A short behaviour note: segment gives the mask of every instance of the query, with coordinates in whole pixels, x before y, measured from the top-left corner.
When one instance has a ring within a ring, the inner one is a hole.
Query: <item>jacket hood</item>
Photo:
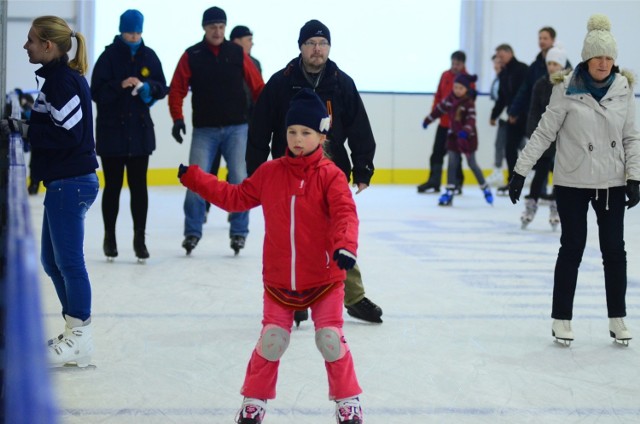
[[[550,75],[550,81],[555,85],[561,83],[565,81],[570,81],[573,70],[571,69],[567,69],[565,70],[559,71]],[[630,86],[633,87],[636,81],[635,78],[635,74],[631,71],[627,69],[620,69],[620,75],[624,77],[628,80]]]

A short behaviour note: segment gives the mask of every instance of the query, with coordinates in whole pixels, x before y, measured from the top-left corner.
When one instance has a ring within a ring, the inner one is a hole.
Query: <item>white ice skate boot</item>
[[[236,424],[261,424],[265,415],[266,411],[266,401],[254,398],[244,398],[241,408],[236,417]]]
[[[609,318],[609,328],[610,336],[615,339],[615,342],[628,346],[629,340],[632,339],[631,335],[626,326],[622,317],[616,318]]]
[[[48,348],[47,353],[49,365],[53,367],[63,366],[69,363],[74,363],[80,368],[87,367],[90,363],[92,353],[94,349],[92,336],[91,317],[85,321],[65,315],[66,327],[61,339],[55,340]]]
[[[560,218],[558,213],[556,201],[555,200],[551,200],[549,204],[550,213],[549,218],[549,222],[551,226],[553,231],[556,231],[558,226],[560,223]]]
[[[500,186],[504,184],[504,173],[502,169],[500,168],[494,168],[491,174],[486,178],[486,182],[492,186]]]
[[[573,339],[573,333],[571,327],[571,320],[562,320],[554,319],[552,326],[552,335],[556,338],[556,342],[563,344],[568,347]]]
[[[535,217],[538,208],[536,199],[530,198],[525,199],[525,209],[521,216],[521,222],[522,226],[521,227],[524,231],[530,222],[532,222]]]
[[[336,401],[336,417],[337,423],[342,424],[363,424],[363,414],[361,406],[358,397],[352,397],[350,398],[342,399]]]

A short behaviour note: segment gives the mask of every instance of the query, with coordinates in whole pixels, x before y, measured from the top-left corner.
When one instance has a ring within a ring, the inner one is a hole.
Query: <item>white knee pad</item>
[[[317,330],[315,334],[315,341],[318,349],[327,362],[334,362],[344,357],[349,350],[342,329],[335,327],[325,327]]]
[[[288,347],[290,339],[290,334],[286,329],[272,324],[268,324],[263,329],[260,337],[256,346],[256,350],[259,355],[269,361],[278,361],[282,356]]]

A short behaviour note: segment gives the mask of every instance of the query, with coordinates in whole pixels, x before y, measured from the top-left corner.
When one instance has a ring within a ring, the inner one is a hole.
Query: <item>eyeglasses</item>
[[[326,48],[330,45],[329,44],[327,41],[315,42],[311,41],[307,41],[303,43],[304,46],[314,48],[318,47],[322,49]]]

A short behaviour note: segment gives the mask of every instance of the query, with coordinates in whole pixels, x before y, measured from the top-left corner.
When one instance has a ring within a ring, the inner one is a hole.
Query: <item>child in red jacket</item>
[[[476,75],[458,74],[454,81],[453,90],[444,100],[440,102],[424,120],[423,127],[425,128],[436,119],[445,114],[449,117],[450,123],[446,144],[448,155],[447,190],[439,199],[439,206],[451,206],[454,195],[456,176],[461,165],[461,156],[464,155],[483,192],[485,199],[489,204],[493,204],[493,197],[490,189],[475,158],[475,152],[478,146],[476,123],[475,100],[476,92],[471,86],[477,79]]]
[[[344,337],[342,312],[345,272],[356,264],[358,221],[355,204],[345,175],[332,161],[325,157],[322,146],[330,126],[330,119],[323,103],[312,90],[302,89],[292,100],[286,117],[288,149],[284,157],[263,163],[253,175],[237,185],[228,184],[203,171],[196,164],[188,167],[180,165],[179,177],[182,184],[213,204],[231,212],[245,211],[262,204],[265,223],[265,235],[263,257],[264,304],[261,334],[250,360],[241,392],[245,397],[236,423],[261,423],[265,413],[267,400],[275,398],[279,361],[288,346],[295,311],[311,307],[316,334],[316,344],[325,360],[329,384],[329,398],[336,401],[336,415],[339,423],[363,423],[363,416],[358,397],[361,392],[355,373],[352,357]]]

